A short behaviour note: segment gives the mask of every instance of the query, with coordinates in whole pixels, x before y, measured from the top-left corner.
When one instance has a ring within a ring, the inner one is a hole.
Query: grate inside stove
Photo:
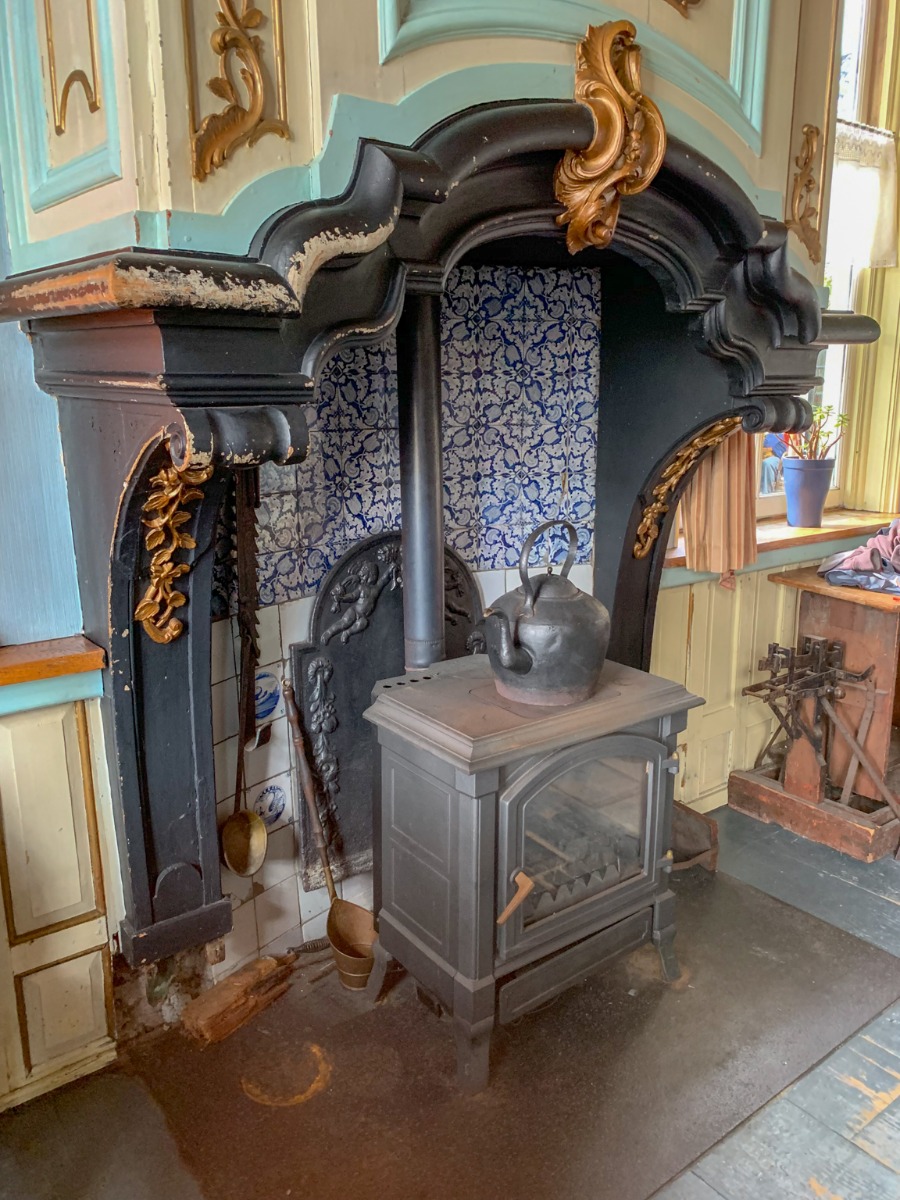
[[[525,872],[536,884],[522,907],[525,927],[643,873],[643,851],[648,789],[647,783],[648,765],[646,759],[622,757],[595,759],[571,768],[544,786],[524,804]]]

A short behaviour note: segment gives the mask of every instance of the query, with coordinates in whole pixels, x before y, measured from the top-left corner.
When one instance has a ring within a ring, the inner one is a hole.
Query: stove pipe
[[[444,658],[444,560],[441,413],[440,294],[407,294],[397,330],[397,359],[398,381],[405,663],[407,669],[427,667]]]

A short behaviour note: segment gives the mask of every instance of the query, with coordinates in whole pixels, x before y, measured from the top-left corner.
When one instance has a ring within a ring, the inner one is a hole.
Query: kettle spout
[[[485,624],[488,630],[488,640],[495,650],[500,664],[505,668],[514,672],[524,674],[531,670],[533,663],[532,657],[522,645],[515,645],[507,616],[504,612],[489,608],[484,614]]]

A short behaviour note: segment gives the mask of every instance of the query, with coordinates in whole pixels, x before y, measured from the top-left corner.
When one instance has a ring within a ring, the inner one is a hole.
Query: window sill
[[[103,669],[105,661],[105,651],[80,635],[72,637],[14,646],[0,647],[0,686],[25,683]]]
[[[858,534],[863,541],[896,518],[897,513],[875,513],[840,509],[825,513],[822,528],[805,528],[789,526],[784,518],[760,521],[757,525],[757,548],[766,551],[783,549],[800,545],[820,543]],[[664,562],[664,567],[685,567],[684,541],[682,537],[667,553]]]

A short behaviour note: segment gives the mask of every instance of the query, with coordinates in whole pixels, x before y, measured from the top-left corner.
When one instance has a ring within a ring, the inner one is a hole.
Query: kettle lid
[[[577,550],[577,531],[571,522],[563,520],[551,520],[538,525],[526,539],[520,555],[519,569],[525,600],[524,608],[526,613],[532,612],[539,594],[558,599],[571,598],[581,592],[567,577],[574,562]],[[528,568],[530,555],[536,541],[544,532],[558,525],[567,531],[568,537],[568,549],[565,561],[558,575],[553,575],[549,567],[546,574],[529,577]]]

